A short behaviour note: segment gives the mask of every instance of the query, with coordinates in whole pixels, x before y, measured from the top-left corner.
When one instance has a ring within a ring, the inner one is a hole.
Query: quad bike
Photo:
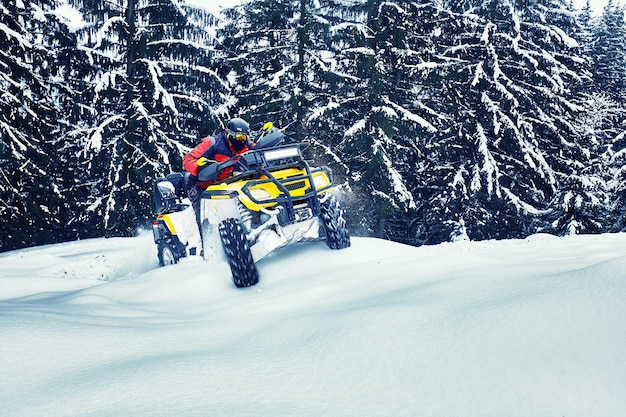
[[[326,167],[311,167],[302,155],[300,144],[280,145],[285,135],[280,130],[274,129],[258,140],[252,150],[223,162],[217,162],[201,167],[197,177],[201,181],[216,181],[223,170],[233,167],[233,175],[221,182],[209,186],[202,192],[198,219],[184,191],[186,173],[176,173],[155,180],[154,191],[157,217],[153,223],[153,232],[160,266],[177,263],[182,258],[194,255],[209,259],[222,251],[230,267],[234,284],[238,287],[247,287],[257,284],[259,277],[256,262],[281,247],[297,242],[324,239],[330,249],[343,249],[350,246],[350,238],[342,210],[332,194],[332,171]]]

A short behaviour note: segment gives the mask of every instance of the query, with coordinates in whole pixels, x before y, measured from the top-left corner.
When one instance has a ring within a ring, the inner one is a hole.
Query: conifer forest
[[[269,120],[287,133],[289,141],[304,143],[307,158],[332,168],[336,189],[353,235],[378,237],[414,245],[435,244],[447,241],[522,238],[535,233],[562,235],[618,232],[626,229],[626,28],[623,6],[612,0],[598,13],[567,0],[248,0],[218,16],[180,0],[0,0],[0,251],[92,237],[129,236],[150,226],[155,215],[152,194],[154,178],[182,170],[181,158],[205,136],[218,132],[230,117],[244,117],[256,130]]]

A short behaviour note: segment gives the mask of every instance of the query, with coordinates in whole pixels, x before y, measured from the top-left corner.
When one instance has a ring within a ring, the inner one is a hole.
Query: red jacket
[[[210,136],[203,139],[201,143],[184,156],[182,163],[184,169],[190,173],[197,180],[199,166],[197,164],[198,159],[205,157],[211,161],[222,162],[228,160],[231,156],[243,154],[253,147],[253,143],[249,142],[240,150],[235,150],[223,131],[212,137]],[[234,168],[231,167],[224,170],[217,179],[217,182],[222,181],[230,176]],[[214,182],[203,182],[196,184],[201,188],[205,188]]]

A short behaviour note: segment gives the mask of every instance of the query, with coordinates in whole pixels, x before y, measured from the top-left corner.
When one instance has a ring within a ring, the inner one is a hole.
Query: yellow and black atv
[[[324,239],[330,249],[342,249],[350,246],[350,238],[342,210],[332,194],[332,171],[326,167],[311,167],[302,155],[300,144],[280,145],[285,135],[280,130],[275,129],[259,139],[252,150],[224,162],[205,165],[198,173],[199,181],[215,181],[224,169],[234,167],[233,175],[223,182],[210,185],[201,195],[199,220],[184,193],[185,173],[176,173],[156,180],[154,189],[157,217],[153,224],[154,240],[158,247],[159,266],[177,263],[182,258],[195,255],[209,259],[222,252],[231,269],[233,282],[238,288],[255,285],[259,278],[256,262],[275,250],[295,242]]]

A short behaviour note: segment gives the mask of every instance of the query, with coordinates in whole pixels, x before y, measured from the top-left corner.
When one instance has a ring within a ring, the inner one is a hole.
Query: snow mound
[[[260,284],[241,290],[233,286],[226,263],[190,258],[172,266],[157,269],[156,250],[149,233],[135,238],[95,239],[28,249],[0,254],[0,402],[3,416],[93,416],[145,415],[156,416],[244,415],[251,416],[459,416],[548,415],[626,416],[626,363],[623,359],[626,342],[626,234],[556,238],[542,234],[523,240],[452,243],[416,248],[376,239],[354,238],[352,248],[332,252],[324,243],[308,243],[286,248],[259,262]]]

